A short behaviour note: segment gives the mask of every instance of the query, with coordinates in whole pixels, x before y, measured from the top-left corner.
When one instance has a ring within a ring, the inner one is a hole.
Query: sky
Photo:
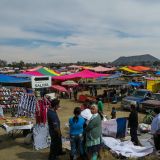
[[[0,0],[0,59],[10,62],[23,60],[25,62],[46,62],[44,63],[51,62],[56,63],[61,62],[67,63],[80,61],[95,62],[111,62],[121,56],[132,56],[137,55],[150,54],[160,59],[160,16],[160,0]]]

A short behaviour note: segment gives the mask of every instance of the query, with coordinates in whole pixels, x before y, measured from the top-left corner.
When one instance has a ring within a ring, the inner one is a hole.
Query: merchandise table
[[[18,126],[8,126],[8,125],[4,123],[3,125],[2,123],[2,128],[4,128],[7,133],[13,137],[15,134],[21,133],[26,130],[31,130],[33,128],[33,124],[24,125]]]

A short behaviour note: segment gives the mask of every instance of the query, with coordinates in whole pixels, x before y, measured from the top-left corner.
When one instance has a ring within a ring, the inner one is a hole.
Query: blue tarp
[[[12,74],[12,76],[22,78],[28,78],[34,76],[32,75],[20,73],[18,74]]]
[[[22,83],[31,82],[31,80],[24,78],[19,78],[7,75],[1,74],[0,75],[0,83]]]
[[[118,78],[122,76],[123,74],[119,72],[117,73],[116,73],[108,77],[109,79]]]
[[[159,71],[155,73],[157,74],[155,75],[160,75],[160,71]]]
[[[145,83],[139,82],[129,82],[128,84],[135,87],[139,87],[143,85]]]

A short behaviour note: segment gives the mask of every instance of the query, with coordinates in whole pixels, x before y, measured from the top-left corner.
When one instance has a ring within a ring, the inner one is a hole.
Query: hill
[[[112,64],[117,66],[120,65],[150,65],[157,61],[159,61],[159,59],[154,57],[155,56],[153,56],[149,54],[146,54],[144,55],[131,56],[127,57],[120,57],[114,61],[113,60]]]

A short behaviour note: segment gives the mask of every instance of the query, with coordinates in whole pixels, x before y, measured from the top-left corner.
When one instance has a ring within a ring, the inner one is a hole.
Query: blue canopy
[[[12,74],[12,76],[20,78],[29,78],[33,76],[33,75],[26,74],[20,73],[18,74]]]
[[[141,82],[129,82],[128,84],[135,87],[139,87],[143,85],[145,83]]]
[[[31,82],[31,80],[23,78],[19,78],[7,75],[1,74],[0,75],[0,83],[22,83]]]
[[[155,73],[157,74],[155,75],[160,75],[160,71],[159,71]]]
[[[108,77],[109,79],[118,78],[122,76],[123,74],[119,72],[116,73]]]

